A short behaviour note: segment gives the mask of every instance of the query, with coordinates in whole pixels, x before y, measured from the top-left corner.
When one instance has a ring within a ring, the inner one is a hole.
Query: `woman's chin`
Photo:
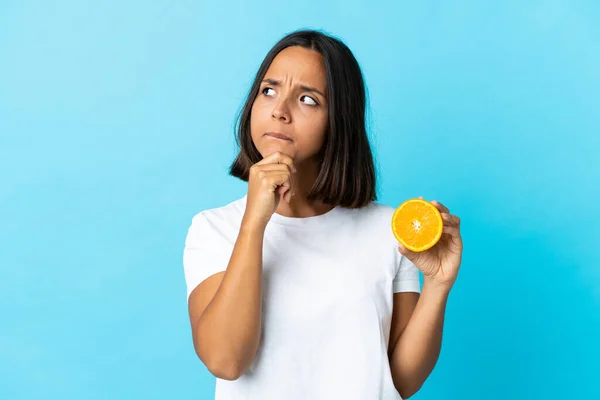
[[[292,144],[292,142],[287,142],[281,141],[281,143],[270,143],[263,145],[259,151],[264,158],[265,158],[274,153],[278,151],[291,157],[293,159],[296,153],[295,149]]]

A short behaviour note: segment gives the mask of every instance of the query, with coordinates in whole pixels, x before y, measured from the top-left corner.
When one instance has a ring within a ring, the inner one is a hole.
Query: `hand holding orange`
[[[395,237],[399,241],[398,251],[417,266],[424,276],[425,285],[431,285],[445,292],[449,291],[453,285],[458,273],[462,258],[463,244],[460,229],[460,217],[451,214],[448,208],[435,200],[428,202],[421,197],[407,200],[396,209],[392,217],[392,230]]]

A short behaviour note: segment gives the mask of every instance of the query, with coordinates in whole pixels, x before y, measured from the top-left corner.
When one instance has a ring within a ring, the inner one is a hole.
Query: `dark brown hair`
[[[237,117],[236,128],[236,142],[241,150],[230,167],[229,174],[248,182],[250,167],[263,158],[254,145],[250,132],[250,120],[252,106],[268,68],[279,52],[290,46],[298,46],[319,52],[323,57],[325,63],[329,122],[324,144],[318,157],[321,162],[320,171],[308,196],[310,200],[321,199],[324,203],[350,208],[362,208],[377,199],[376,190],[376,176],[373,156],[367,135],[365,123],[366,100],[364,80],[358,62],[348,47],[340,40],[316,30],[299,30],[285,36],[270,50],[260,66],[243,107]]]

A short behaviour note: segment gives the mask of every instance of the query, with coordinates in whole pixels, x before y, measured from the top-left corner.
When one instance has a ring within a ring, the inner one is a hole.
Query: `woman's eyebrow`
[[[325,98],[326,98],[325,94],[324,94],[319,90],[313,87],[308,86],[304,85],[298,85],[298,87],[304,91],[313,92],[314,92],[320,95]],[[271,78],[267,78],[262,81],[262,82],[274,86],[279,86],[281,85],[281,81],[276,79]]]

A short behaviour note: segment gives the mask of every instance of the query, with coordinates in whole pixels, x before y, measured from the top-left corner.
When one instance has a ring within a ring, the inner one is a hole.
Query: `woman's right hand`
[[[261,227],[265,227],[278,207],[280,200],[283,199],[289,203],[295,192],[292,176],[296,171],[292,158],[280,152],[275,152],[252,166],[249,173],[247,201],[244,219],[247,223],[257,224]]]

